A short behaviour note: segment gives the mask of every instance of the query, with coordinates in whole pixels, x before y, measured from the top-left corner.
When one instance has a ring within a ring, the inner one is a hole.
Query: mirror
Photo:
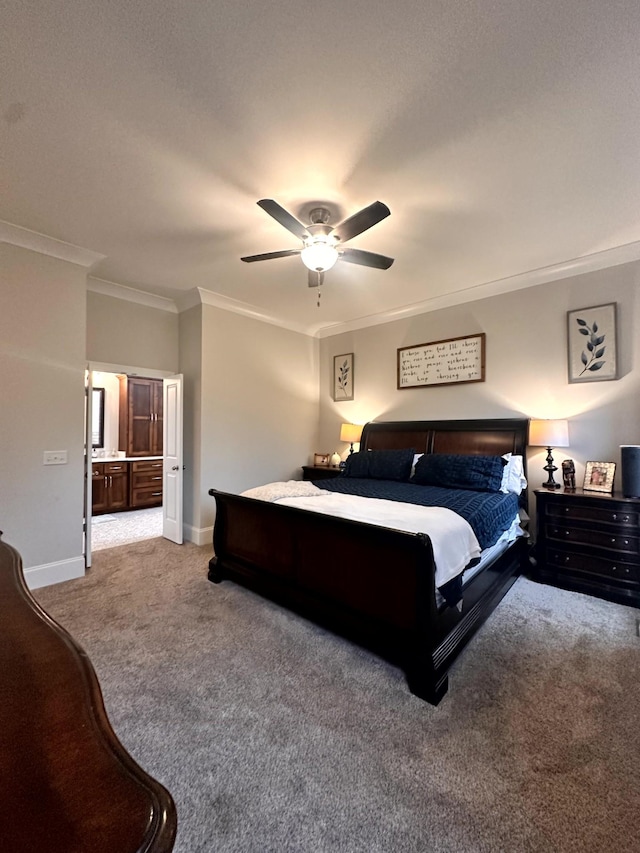
[[[104,409],[105,389],[103,388],[92,388],[92,394],[91,417],[92,448],[102,448],[104,445]]]

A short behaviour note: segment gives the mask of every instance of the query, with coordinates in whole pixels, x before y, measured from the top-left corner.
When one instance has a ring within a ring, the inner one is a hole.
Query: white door
[[[183,377],[181,374],[163,378],[163,536],[178,544],[183,544],[183,421],[182,388]]]
[[[85,375],[85,468],[84,475],[85,487],[84,540],[85,568],[90,568],[92,559],[91,548],[92,498],[92,474],[93,470],[92,461],[93,433],[92,411],[93,389],[93,375],[91,370],[87,368]]]

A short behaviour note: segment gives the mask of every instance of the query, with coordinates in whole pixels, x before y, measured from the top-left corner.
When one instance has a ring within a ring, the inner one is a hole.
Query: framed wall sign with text
[[[485,381],[485,333],[480,333],[475,335],[449,339],[399,348],[397,352],[397,386],[399,390],[416,387],[477,382]]]

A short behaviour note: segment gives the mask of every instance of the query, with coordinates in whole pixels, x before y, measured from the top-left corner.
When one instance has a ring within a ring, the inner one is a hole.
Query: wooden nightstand
[[[335,478],[341,474],[341,469],[323,466],[302,466],[303,475],[303,479],[308,481]]]
[[[640,607],[640,498],[626,498],[621,495],[577,490],[573,493],[559,491],[553,492],[544,489],[535,491],[537,502],[537,538],[535,552],[537,564],[532,573],[534,579],[565,588],[591,594],[617,602]]]

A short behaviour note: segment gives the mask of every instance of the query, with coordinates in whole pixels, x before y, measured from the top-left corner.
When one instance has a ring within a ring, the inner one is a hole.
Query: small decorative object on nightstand
[[[562,467],[564,490],[566,492],[575,492],[576,487],[575,472],[575,466],[574,461],[570,459],[567,459],[562,462]]]
[[[529,432],[529,445],[547,447],[547,464],[543,469],[548,472],[548,480],[541,485],[548,489],[559,489],[561,485],[554,480],[553,473],[557,470],[552,455],[552,449],[558,447],[568,447],[568,420],[531,420]]]
[[[544,489],[535,491],[537,502],[537,539],[535,549],[537,563],[532,575],[534,579],[568,589],[590,594],[621,603],[640,607],[640,498],[624,498],[620,493],[591,492],[578,489],[573,493],[558,493]]]
[[[335,468],[339,468],[340,466],[341,459],[340,455],[336,452],[334,452],[331,457],[330,461],[331,467]]]

